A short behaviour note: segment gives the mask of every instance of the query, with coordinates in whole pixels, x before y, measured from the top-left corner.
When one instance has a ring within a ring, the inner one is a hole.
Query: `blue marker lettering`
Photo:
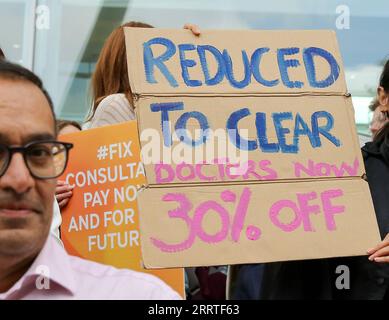
[[[299,48],[294,47],[292,48],[286,48],[278,49],[277,52],[277,56],[278,64],[281,76],[281,78],[285,86],[289,88],[302,88],[303,84],[303,82],[299,81],[291,81],[289,78],[288,72],[288,68],[294,68],[298,67],[300,64],[299,60],[293,59],[285,60],[285,56],[288,55],[293,55],[298,53],[299,52]]]
[[[192,80],[189,75],[188,68],[193,67],[197,64],[196,63],[195,61],[190,59],[186,59],[185,55],[185,51],[192,51],[196,49],[196,47],[192,44],[182,44],[178,46],[179,49],[180,61],[182,72],[182,76],[186,85],[192,87],[200,86],[202,85],[201,81],[197,80]]]
[[[290,131],[289,129],[282,126],[282,121],[287,120],[292,120],[293,118],[292,113],[290,112],[282,112],[280,113],[273,113],[272,115],[276,133],[278,138],[279,145],[282,153],[297,153],[298,150],[297,145],[290,145],[286,144],[286,140],[285,135],[291,132]]]
[[[338,79],[340,70],[339,66],[336,60],[331,53],[323,49],[315,47],[311,47],[303,50],[303,57],[308,79],[311,86],[315,88],[324,88],[328,87],[334,83]],[[327,61],[330,66],[330,75],[325,79],[318,82],[317,77],[316,70],[314,60],[314,56],[319,56],[323,58]]]
[[[208,45],[204,45],[196,47],[198,52],[200,61],[204,75],[205,79],[205,84],[209,86],[213,86],[218,84],[224,79],[226,72],[223,57],[220,51],[216,48],[212,46]],[[215,75],[211,78],[206,57],[205,53],[206,51],[210,52],[215,58],[217,63],[217,71]]]
[[[172,146],[172,138],[170,130],[170,126],[169,113],[171,111],[175,111],[184,110],[184,104],[181,102],[170,102],[168,103],[155,103],[150,105],[150,108],[152,112],[161,112],[161,126],[164,139],[164,144],[167,148]]]
[[[336,146],[339,147],[341,144],[339,140],[329,132],[333,128],[334,124],[334,120],[333,116],[329,113],[325,111],[318,111],[314,113],[313,113],[311,117],[312,132],[316,140],[316,145],[320,147],[321,145],[320,134],[324,136],[325,137]],[[323,118],[327,120],[326,124],[323,126],[319,126],[319,118]]]
[[[201,145],[206,142],[207,138],[209,134],[209,126],[208,121],[206,117],[203,113],[195,111],[190,112],[186,112],[178,119],[175,127],[176,133],[180,140],[186,144],[195,147]],[[201,133],[201,137],[197,141],[190,138],[187,133],[187,128],[186,130],[188,120],[192,118],[196,119],[200,125]]]
[[[238,123],[241,119],[246,117],[250,115],[251,114],[248,108],[243,108],[232,113],[229,118],[228,118],[226,127],[227,127],[228,134],[232,143],[239,149],[242,150],[247,150],[249,151],[257,149],[258,146],[256,141],[254,140],[247,140],[241,137],[238,131]]]
[[[262,151],[268,153],[275,153],[279,151],[279,144],[277,143],[269,143],[267,137],[267,135],[266,114],[261,112],[257,112],[259,113],[256,113],[256,124],[257,134],[259,141],[259,145]]]
[[[299,140],[301,135],[305,135],[309,137],[310,142],[313,148],[314,148],[318,147],[317,142],[308,126],[304,120],[298,112],[296,115],[295,121],[294,136],[294,143],[297,147],[298,150],[299,148]]]
[[[251,70],[253,75],[257,82],[267,87],[271,87],[275,86],[279,83],[279,79],[273,80],[268,80],[264,79],[260,72],[260,65],[261,59],[263,54],[268,52],[270,49],[266,47],[262,48],[260,48],[256,49],[252,55],[251,60]]]
[[[232,62],[231,58],[229,55],[227,50],[223,50],[223,55],[226,67],[226,75],[231,85],[236,88],[241,89],[245,87],[250,84],[251,80],[251,72],[250,63],[249,59],[245,50],[242,50],[242,57],[244,68],[244,79],[240,81],[238,81],[235,79]]]

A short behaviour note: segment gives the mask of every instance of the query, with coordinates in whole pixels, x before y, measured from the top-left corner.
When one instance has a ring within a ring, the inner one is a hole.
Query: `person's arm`
[[[389,263],[389,234],[387,234],[387,235],[382,242],[375,247],[371,249],[370,249],[366,252],[370,255],[368,260],[380,263]]]

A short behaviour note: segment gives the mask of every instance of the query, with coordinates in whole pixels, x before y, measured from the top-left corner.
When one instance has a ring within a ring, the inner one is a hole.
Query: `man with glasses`
[[[5,299],[179,299],[179,295],[158,279],[152,276],[127,270],[121,270],[70,256],[49,232],[52,216],[56,179],[65,171],[71,144],[56,141],[55,117],[51,101],[39,78],[29,71],[19,66],[0,60],[0,300]]]

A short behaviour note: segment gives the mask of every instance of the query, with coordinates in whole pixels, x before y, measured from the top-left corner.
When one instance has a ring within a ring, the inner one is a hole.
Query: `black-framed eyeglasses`
[[[70,149],[73,148],[73,144],[56,141],[33,141],[21,147],[13,147],[1,144],[0,145],[0,177],[4,175],[8,168],[12,158],[13,154],[20,152],[23,156],[26,165],[30,173],[34,178],[41,179],[53,179],[58,177],[65,171],[68,160],[68,154]]]

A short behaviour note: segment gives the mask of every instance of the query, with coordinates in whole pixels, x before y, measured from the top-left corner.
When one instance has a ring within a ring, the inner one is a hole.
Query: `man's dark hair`
[[[21,80],[29,82],[33,84],[39,88],[45,96],[49,104],[55,121],[56,117],[55,116],[53,104],[51,99],[48,93],[43,86],[42,82],[39,77],[29,70],[21,66],[4,60],[0,60],[0,78],[6,79],[17,80]]]
[[[0,47],[0,60],[4,60],[5,59],[5,55],[2,49]]]

